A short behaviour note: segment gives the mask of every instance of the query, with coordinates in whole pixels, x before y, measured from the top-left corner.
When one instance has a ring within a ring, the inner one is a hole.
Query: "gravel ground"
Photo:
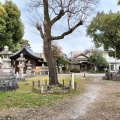
[[[13,108],[6,110],[4,109],[0,110],[0,120],[45,120],[120,120],[120,82],[116,81],[111,81],[103,80],[102,81],[100,76],[91,76],[89,81],[85,86],[86,89],[84,93],[83,94],[72,97],[67,98],[63,100],[57,101],[56,103],[51,106],[47,106],[39,108]]]

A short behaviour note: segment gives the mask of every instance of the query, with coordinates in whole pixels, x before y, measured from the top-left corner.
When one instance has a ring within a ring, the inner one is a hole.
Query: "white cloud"
[[[111,10],[114,12],[118,12],[116,11],[120,10],[120,6],[117,5],[118,0],[100,0],[100,4],[99,11],[103,11],[108,12]]]
[[[31,45],[31,49],[36,53],[43,53],[43,45],[38,43],[34,43],[32,44]]]
[[[62,48],[64,53],[67,53],[65,54],[70,55],[70,51],[77,50],[81,50],[79,51],[91,48],[93,46],[92,39],[91,39],[88,37],[86,35],[85,27],[79,27],[79,29],[78,29],[70,35],[64,38],[63,40],[57,41],[60,47],[61,46]],[[26,0],[13,0],[14,4],[15,2],[17,6],[18,6],[21,11],[21,18],[25,26],[25,33],[23,38],[29,40],[29,41],[34,52],[42,52],[43,41],[42,40],[40,37],[39,33],[34,27],[29,25],[29,20],[27,14],[26,16],[25,7],[25,3],[24,1]],[[113,10],[111,11],[115,12],[117,11],[120,10],[120,6],[117,6],[117,4],[118,0],[100,0],[100,4],[97,9],[98,11],[102,11],[109,12],[109,10]],[[57,27],[54,32],[58,30],[59,30],[59,27]],[[0,2],[4,2],[6,0],[0,0]],[[56,34],[60,32],[58,31],[58,32]]]

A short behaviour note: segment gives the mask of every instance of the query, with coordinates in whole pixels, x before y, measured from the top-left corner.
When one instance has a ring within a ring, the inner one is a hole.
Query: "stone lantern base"
[[[27,69],[29,70],[26,70],[27,77],[31,77],[35,76],[35,71],[30,69],[31,70]]]
[[[17,81],[22,81],[22,82],[26,81],[25,78],[25,76],[18,76],[17,79]]]
[[[5,91],[14,90],[18,88],[18,84],[17,83],[15,74],[14,74],[12,69],[0,69],[0,91]]]

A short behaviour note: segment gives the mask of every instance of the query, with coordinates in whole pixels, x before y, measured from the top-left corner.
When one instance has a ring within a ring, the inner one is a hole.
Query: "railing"
[[[54,85],[52,86],[48,85],[48,81],[46,80],[44,81],[44,85],[42,81],[42,85],[39,79],[37,82],[33,81],[32,82],[32,90],[33,92],[37,92],[43,94],[55,94],[70,93],[71,91],[71,81],[70,79],[68,84],[65,84],[65,80],[62,81],[62,84]],[[76,91],[77,86],[76,82],[74,84],[75,86],[74,87]]]

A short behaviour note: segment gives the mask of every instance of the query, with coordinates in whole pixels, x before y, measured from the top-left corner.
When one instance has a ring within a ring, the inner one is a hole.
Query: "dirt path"
[[[81,116],[77,119],[80,120],[120,120],[120,81],[109,81],[101,80],[103,81],[98,81],[98,86],[100,86],[99,96],[97,98],[89,107],[88,105],[88,110],[84,116]],[[97,82],[96,80],[95,84]]]
[[[15,120],[24,120],[22,119],[31,120],[120,120],[120,82],[114,81],[109,81],[101,80],[101,77],[95,76],[97,77],[91,77],[90,82],[87,83],[85,87],[86,87],[86,91],[82,95],[78,95],[74,97],[70,97],[66,99],[65,98],[62,102],[60,101],[56,102],[55,105],[50,106],[52,107],[43,107],[39,109],[20,109],[16,108],[7,110],[8,111],[4,110],[1,112],[0,113],[0,120],[6,120],[4,119]]]

